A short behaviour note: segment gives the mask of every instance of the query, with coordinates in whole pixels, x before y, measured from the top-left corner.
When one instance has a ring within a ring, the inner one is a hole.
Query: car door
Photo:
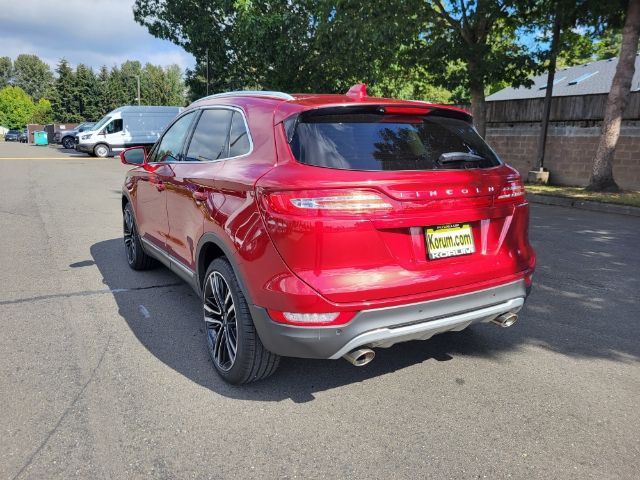
[[[229,131],[233,110],[227,107],[204,108],[197,120],[192,134],[187,143],[182,161],[172,164],[174,176],[168,180],[170,184],[167,189],[167,208],[169,223],[169,235],[167,239],[167,249],[172,256],[190,269],[195,271],[195,253],[198,241],[203,231],[205,217],[214,214],[216,209],[212,195],[216,176],[224,159],[228,158],[229,146]]]
[[[190,112],[176,120],[165,132],[149,154],[148,166],[144,171],[137,183],[136,206],[136,219],[139,232],[144,240],[166,251],[166,240],[169,234],[169,226],[167,212],[167,184],[173,176],[173,165],[180,160],[186,137],[194,117],[194,112]]]

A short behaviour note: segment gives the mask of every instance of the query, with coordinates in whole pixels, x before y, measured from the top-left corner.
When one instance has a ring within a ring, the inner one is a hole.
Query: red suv
[[[536,256],[528,240],[528,206],[519,173],[502,162],[475,131],[467,111],[420,102],[367,97],[364,85],[355,85],[346,95],[286,94],[278,92],[238,92],[213,95],[195,102],[175,119],[148,154],[139,146],[121,153],[123,163],[136,166],[128,172],[123,189],[124,240],[128,264],[135,270],[151,268],[158,260],[189,283],[201,296],[209,351],[216,370],[228,382],[239,384],[267,377],[276,370],[280,356],[332,359],[344,357],[357,366],[373,360],[374,349],[464,328],[476,322],[494,322],[506,327],[514,323],[530,289]]]

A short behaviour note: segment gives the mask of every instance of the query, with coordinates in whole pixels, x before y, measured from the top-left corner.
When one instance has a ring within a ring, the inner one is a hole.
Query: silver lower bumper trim
[[[389,347],[397,343],[413,340],[426,340],[437,334],[449,331],[460,331],[474,323],[489,322],[503,313],[520,311],[524,303],[524,297],[517,297],[501,303],[476,310],[414,324],[402,326],[380,328],[366,332],[353,338],[329,358],[336,359],[357,348],[364,346],[372,348],[377,347]]]

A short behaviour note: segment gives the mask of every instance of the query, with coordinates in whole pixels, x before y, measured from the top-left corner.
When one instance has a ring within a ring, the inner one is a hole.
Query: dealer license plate
[[[428,256],[430,260],[470,254],[475,252],[473,233],[470,224],[460,224],[458,223],[425,228],[426,239]]]

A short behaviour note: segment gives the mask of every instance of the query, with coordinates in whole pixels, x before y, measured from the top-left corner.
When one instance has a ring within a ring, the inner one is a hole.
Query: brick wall
[[[549,126],[546,149],[545,166],[550,172],[550,182],[554,184],[583,186],[588,183],[592,160],[597,148],[600,132],[599,122],[559,122]],[[538,136],[540,127],[538,123],[522,124],[495,124],[487,127],[487,141],[503,160],[519,170],[525,179],[528,171],[535,166]],[[614,176],[618,184],[625,189],[640,190],[640,122],[624,121],[614,160]]]

